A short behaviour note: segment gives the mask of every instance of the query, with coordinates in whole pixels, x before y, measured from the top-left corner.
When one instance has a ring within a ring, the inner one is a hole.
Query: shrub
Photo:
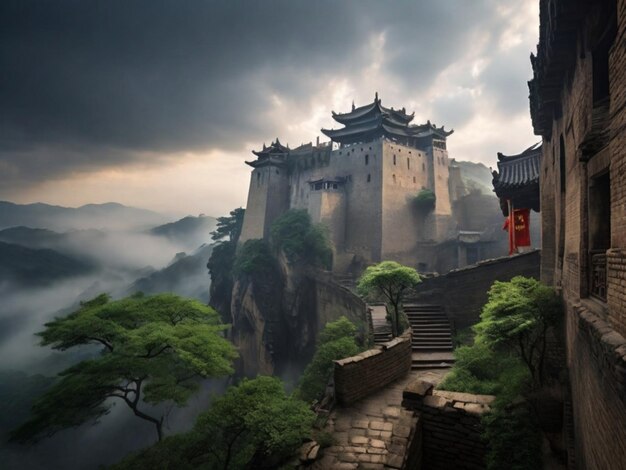
[[[516,405],[505,406],[497,405],[488,413],[482,416],[481,422],[485,430],[483,436],[489,443],[489,451],[486,458],[487,470],[499,470],[505,468],[509,470],[534,470],[542,468],[541,448],[542,438],[538,426],[533,414],[527,403],[522,402]]]
[[[311,361],[306,368],[301,378],[298,393],[303,400],[310,402],[322,396],[334,369],[334,361],[358,354],[361,350],[355,340],[356,327],[345,317],[341,317],[337,321],[328,323],[320,334],[317,349]]]
[[[286,212],[273,223],[271,229],[271,242],[274,249],[278,251],[282,251],[290,262],[304,261],[328,269],[332,266],[332,252],[325,227],[321,225],[313,225],[307,210],[292,209]]]
[[[245,379],[236,386],[232,386],[221,396],[215,399],[208,410],[200,415],[191,431],[166,438],[158,444],[125,459],[113,468],[120,470],[129,469],[184,469],[201,468],[205,469],[276,468],[282,462],[292,456],[303,440],[310,437],[315,416],[304,402],[286,394],[280,379],[273,377],[259,377],[251,380]]]
[[[261,273],[273,273],[275,269],[276,265],[268,244],[263,239],[252,239],[246,241],[237,254],[235,260],[233,268],[233,272],[237,277],[244,274]]]
[[[413,202],[416,208],[423,211],[430,211],[434,209],[436,204],[436,196],[434,192],[429,189],[423,189],[414,197]]]

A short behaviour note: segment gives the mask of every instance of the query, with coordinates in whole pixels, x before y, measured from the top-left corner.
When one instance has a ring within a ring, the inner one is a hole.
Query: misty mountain
[[[461,176],[465,185],[468,190],[478,189],[482,194],[494,195],[492,184],[492,175],[490,169],[482,163],[477,163],[466,161],[455,161],[456,166],[460,167]]]
[[[100,228],[117,230],[148,227],[163,223],[168,220],[164,215],[148,210],[125,206],[117,203],[89,204],[76,208],[71,208],[40,203],[22,205],[0,200],[0,229],[18,226],[39,227],[53,230],[66,231],[72,229]]]
[[[66,278],[82,276],[94,271],[93,265],[50,249],[34,249],[10,243],[0,242],[0,283],[6,282],[24,287],[32,287],[48,285]]]
[[[171,292],[183,296],[195,298],[208,303],[210,279],[206,265],[212,251],[212,245],[203,245],[192,254],[178,253],[168,266],[134,282],[124,295],[128,295],[139,291],[148,294],[154,294],[162,292]]]
[[[211,232],[215,230],[217,223],[217,219],[207,216],[201,215],[197,217],[191,216],[185,217],[177,221],[158,226],[151,229],[150,232],[153,235],[164,237],[173,242],[179,244],[184,245],[187,250],[195,248],[203,244],[211,242]]]

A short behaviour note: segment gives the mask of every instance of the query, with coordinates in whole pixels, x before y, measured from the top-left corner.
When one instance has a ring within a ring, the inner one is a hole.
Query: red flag
[[[515,246],[518,247],[524,246],[522,247],[531,246],[529,227],[529,209],[515,209],[514,212],[515,241]]]
[[[517,247],[525,247],[531,245],[529,227],[529,209],[512,209],[510,204],[509,216],[505,221],[502,229],[509,231],[509,254],[512,254],[517,251]],[[509,230],[511,226],[515,227],[513,231]]]

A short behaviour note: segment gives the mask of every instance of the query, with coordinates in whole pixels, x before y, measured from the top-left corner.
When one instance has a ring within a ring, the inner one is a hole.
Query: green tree
[[[215,231],[211,233],[213,241],[222,241],[227,237],[229,242],[237,243],[238,240],[241,233],[245,211],[243,208],[237,208],[230,212],[229,216],[218,217],[217,227]]]
[[[385,261],[367,268],[357,283],[357,291],[363,296],[377,296],[382,295],[387,303],[391,319],[392,335],[395,337],[401,333],[399,320],[400,316],[400,308],[403,296],[407,290],[416,286],[421,282],[420,276],[415,269],[405,266],[393,261]]]
[[[276,272],[277,268],[276,263],[269,246],[265,240],[261,239],[250,239],[245,242],[238,251],[236,255],[233,267],[233,275],[238,276],[244,274],[250,274],[255,272],[260,273],[265,273],[271,276],[277,276]]]
[[[262,376],[251,380],[245,379],[236,386],[230,387],[222,396],[215,399],[210,408],[199,416],[192,431],[168,438],[149,449],[126,459],[115,467],[119,470],[127,469],[158,468],[167,469],[178,468],[236,469],[253,468],[273,468],[292,455],[305,438],[309,437],[315,416],[304,402],[286,394],[282,383],[278,378]]]
[[[60,378],[34,405],[32,418],[12,433],[12,439],[22,441],[31,440],[97,419],[108,412],[111,402],[106,399],[116,399],[126,404],[136,416],[155,425],[159,441],[162,437],[163,416],[145,410],[142,402],[152,405],[168,401],[182,406],[197,389],[201,378],[226,375],[232,373],[231,362],[236,356],[234,349],[221,333],[227,327],[219,323],[219,317],[215,311],[199,302],[169,294],[150,296],[137,295],[113,302],[105,293],[89,301],[81,303],[80,308],[69,315],[46,324],[46,329],[38,334],[42,339],[40,343],[62,351],[80,345],[95,344],[102,347],[101,354],[93,359],[83,361],[61,372]]]
[[[332,265],[332,251],[328,239],[326,227],[312,224],[310,216],[306,210],[293,209],[283,213],[271,226],[271,245],[277,251],[282,251],[290,262],[302,261],[329,269]]]
[[[316,351],[311,361],[306,367],[300,380],[298,395],[304,400],[308,402],[319,399],[324,392],[334,369],[334,361],[358,354],[361,350],[355,339],[357,327],[344,316],[335,321],[327,323],[325,327],[320,334]]]
[[[561,307],[559,298],[552,289],[531,278],[516,276],[508,282],[495,281],[489,292],[489,299],[481,312],[481,320],[475,327],[478,337],[490,348],[495,351],[513,352],[521,359],[528,369],[534,384],[541,386],[544,381],[544,370],[547,342],[547,334],[550,328],[556,325],[560,317]]]
[[[230,311],[231,295],[233,287],[233,269],[238,241],[240,236],[244,218],[245,210],[241,208],[237,208],[230,212],[230,216],[223,217],[219,217],[217,228],[211,235],[213,240],[217,241],[212,251],[207,264],[211,278],[210,291],[210,305],[220,313],[222,320],[227,322],[231,317]]]

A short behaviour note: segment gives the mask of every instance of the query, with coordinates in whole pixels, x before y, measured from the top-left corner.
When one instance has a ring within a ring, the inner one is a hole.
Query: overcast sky
[[[0,199],[23,203],[39,201],[70,206],[111,201],[173,213],[221,215],[238,206],[245,206],[250,167],[243,164],[253,150],[277,137],[293,146],[316,140],[320,127],[334,127],[330,111],[343,112],[372,101],[376,90],[385,106],[415,111],[416,124],[428,120],[456,131],[448,140],[449,157],[495,165],[496,152],[517,153],[540,139],[532,134],[528,108],[529,57],[538,40],[538,0],[339,1],[309,0],[262,1],[60,0],[55,1],[3,0],[0,4]]]

